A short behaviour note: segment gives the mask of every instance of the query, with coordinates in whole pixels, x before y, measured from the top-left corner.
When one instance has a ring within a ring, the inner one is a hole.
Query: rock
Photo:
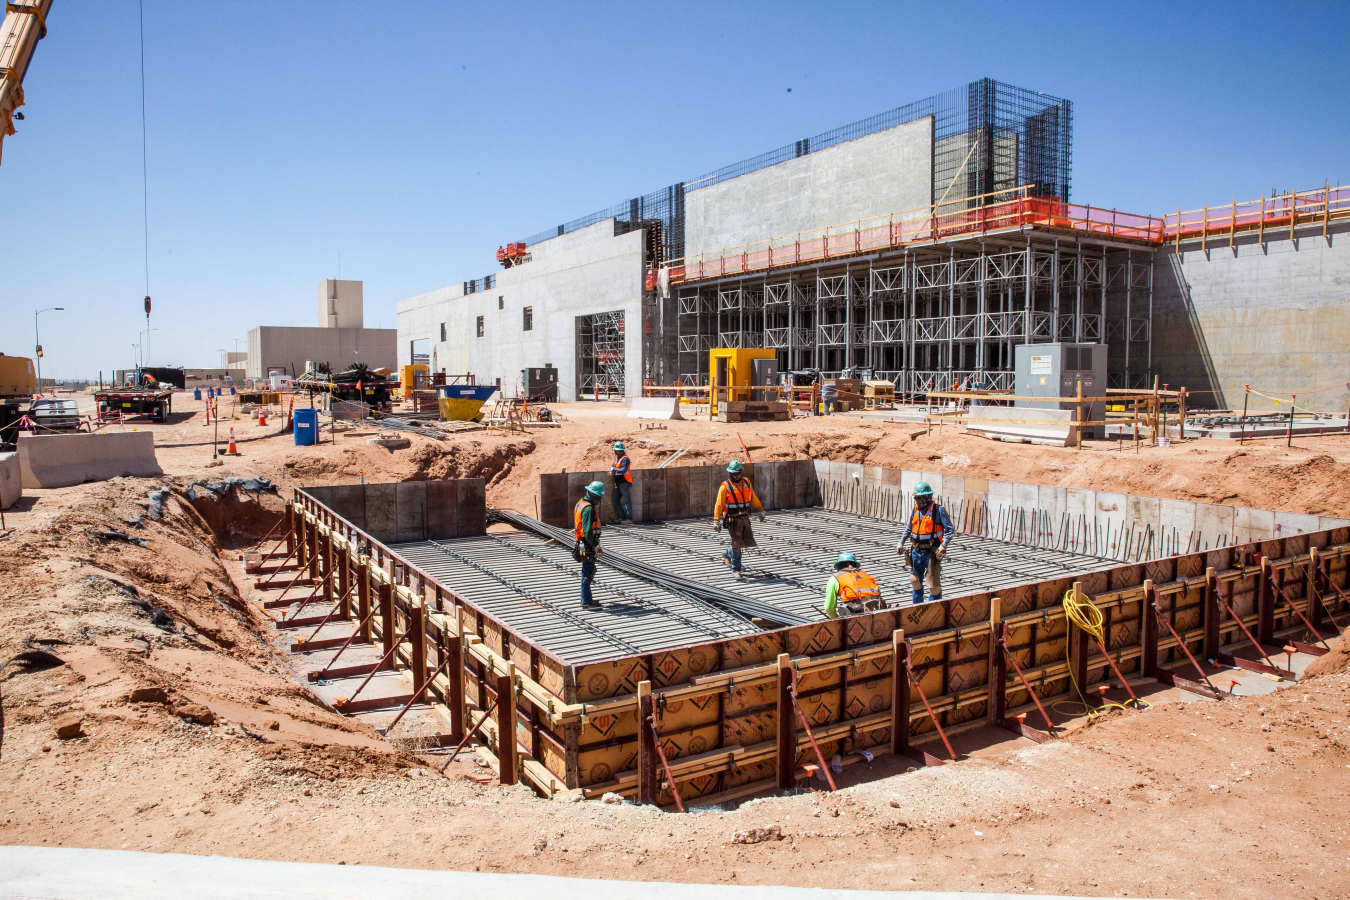
[[[735,844],[754,844],[766,841],[776,841],[782,839],[781,827],[776,824],[762,827],[738,831],[733,833],[731,842]]]
[[[65,740],[73,739],[83,735],[81,718],[74,714],[66,714],[57,719],[55,725],[55,735],[58,739]]]
[[[897,799],[893,799],[889,801],[889,806],[892,808],[900,808],[902,803]]]
[[[613,805],[622,804],[625,800],[620,794],[612,792],[608,792],[603,794],[601,799],[603,803]]]
[[[272,731],[278,731],[280,727],[278,720],[273,719],[269,719],[264,722],[264,729]]]
[[[312,789],[306,787],[302,792],[303,796],[312,796]]]
[[[201,725],[210,726],[215,724],[216,718],[211,709],[202,704],[188,703],[175,708],[174,713],[184,719]]]
[[[568,792],[561,792],[553,795],[552,799],[557,802],[568,803],[573,803],[580,802],[583,798],[581,794]]]
[[[127,696],[128,702],[137,703],[146,703],[167,704],[169,700],[168,694],[163,688],[154,686],[144,686],[133,689]]]

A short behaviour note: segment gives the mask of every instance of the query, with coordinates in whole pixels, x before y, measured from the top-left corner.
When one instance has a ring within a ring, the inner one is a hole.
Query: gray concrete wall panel
[[[22,487],[28,489],[62,487],[126,476],[151,477],[164,475],[156,459],[153,433],[148,431],[128,431],[85,434],[19,434],[17,449]]]

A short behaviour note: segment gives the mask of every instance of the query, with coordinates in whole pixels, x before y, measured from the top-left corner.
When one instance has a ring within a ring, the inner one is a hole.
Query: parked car
[[[81,423],[77,402],[73,399],[44,398],[33,402],[27,413],[29,417],[38,427],[39,434],[49,431],[77,431]]]

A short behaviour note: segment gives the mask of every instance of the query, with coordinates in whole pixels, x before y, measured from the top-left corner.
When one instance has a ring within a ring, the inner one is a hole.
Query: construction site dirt
[[[1157,684],[1141,688],[1154,707],[1073,721],[1064,738],[1046,744],[970,731],[952,736],[961,763],[918,769],[890,755],[844,769],[836,791],[770,794],[683,814],[628,803],[544,801],[525,785],[502,787],[473,747],[438,775],[445,754],[424,752],[416,721],[383,737],[370,723],[334,712],[285,650],[240,559],[272,528],[295,487],[484,477],[487,505],[538,517],[540,474],[602,469],[620,437],[640,470],[684,449],[674,466],[706,466],[749,455],[754,461],[821,459],[1329,516],[1350,510],[1350,437],[1296,437],[1294,445],[1193,441],[1158,448],[1090,441],[1082,451],[996,443],[940,428],[832,417],[726,426],[703,418],[645,430],[617,404],[564,404],[562,426],[519,434],[467,431],[393,451],[352,436],[299,448],[278,426],[233,419],[240,456],[215,459],[201,404],[183,399],[165,424],[135,425],[154,432],[163,476],[32,491],[8,511],[0,551],[5,613],[0,619],[0,660],[18,655],[29,637],[64,661],[58,666],[10,664],[0,674],[5,714],[0,769],[0,831],[5,843],[131,849],[321,862],[717,883],[1186,897],[1344,896],[1350,875],[1342,804],[1350,791],[1350,645],[1341,637],[1291,685],[1243,672],[1234,697],[1215,703]],[[189,486],[233,477],[269,479],[279,491],[193,491]],[[151,492],[161,490],[162,519],[146,514]]]

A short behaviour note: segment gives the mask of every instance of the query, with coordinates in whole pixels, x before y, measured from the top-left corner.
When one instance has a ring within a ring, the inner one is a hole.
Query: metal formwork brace
[[[789,696],[797,716],[806,732],[809,741],[817,757],[822,771],[832,792],[837,790],[831,771],[810,728],[809,722],[800,705],[798,693],[798,672],[793,667],[790,671],[790,679]]]
[[[1269,665],[1265,665],[1226,654],[1221,654],[1221,660],[1238,667],[1294,680],[1296,676],[1292,672],[1275,666],[1272,659],[1252,634],[1245,624],[1219,592],[1215,590],[1214,597],[1217,602],[1237,624],[1252,645],[1261,656],[1266,659]]]
[[[909,680],[913,687],[917,691],[930,719],[933,723],[952,761],[957,761],[958,757],[953,749],[939,720],[927,698],[913,669],[912,658],[912,647],[909,641],[905,641],[902,661]]]
[[[1279,582],[1272,579],[1271,583],[1281,597],[1309,630],[1311,635],[1324,645],[1320,648],[1300,642],[1289,642],[1301,651],[1310,655],[1321,656],[1330,651],[1329,645],[1298,607]]]

